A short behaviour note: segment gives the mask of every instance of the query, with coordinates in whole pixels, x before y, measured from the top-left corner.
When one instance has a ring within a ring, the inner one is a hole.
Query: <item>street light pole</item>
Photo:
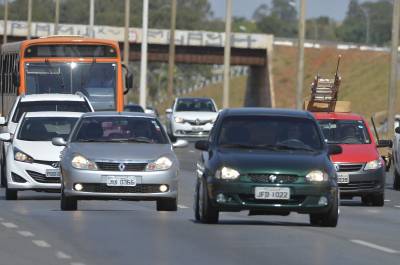
[[[223,108],[228,108],[229,106],[230,86],[230,68],[231,46],[231,32],[232,10],[232,0],[226,0],[225,29],[225,37],[224,58],[224,73],[223,94]]]
[[[31,39],[31,35],[32,19],[32,0],[28,0],[28,6],[27,23],[27,39]]]
[[[175,57],[175,32],[176,26],[177,0],[172,0],[171,7],[170,37],[169,44],[169,50],[168,71],[168,96],[169,100],[172,100],[174,93],[173,88],[174,90],[174,79]]]
[[[7,27],[8,17],[8,0],[4,0],[4,18],[3,23],[4,27],[3,38],[3,44],[7,43],[7,33],[8,35],[7,29],[8,25]]]
[[[130,9],[130,0],[125,0],[125,19],[124,38],[124,57],[123,55],[124,63],[127,67],[129,63],[129,35]]]
[[[147,0],[143,0],[143,5],[142,26],[142,34],[141,55],[140,80],[139,102],[142,107],[146,108],[147,85],[147,56],[148,36],[147,38],[148,32],[148,9],[149,1]]]
[[[90,12],[89,25],[90,31],[89,35],[90,37],[94,37],[94,20],[95,4],[95,0],[90,0]]]
[[[305,28],[305,16],[306,0],[300,0],[300,11],[298,35],[299,40],[298,41],[298,67],[297,80],[296,101],[296,106],[297,110],[302,108],[303,94],[304,72],[304,50]]]
[[[363,7],[361,7],[361,9],[364,15],[366,22],[366,44],[369,44],[370,40],[370,18],[368,10],[367,10]]]
[[[58,33],[59,18],[60,12],[60,0],[56,0],[55,3],[55,15],[54,30],[54,34],[57,35]]]
[[[398,70],[397,68],[398,52],[399,36],[400,0],[394,0],[393,16],[392,25],[392,38],[391,59],[390,78],[389,82],[388,103],[388,121],[387,134],[389,137],[393,137],[394,125],[394,120],[396,99],[397,81],[397,74]]]

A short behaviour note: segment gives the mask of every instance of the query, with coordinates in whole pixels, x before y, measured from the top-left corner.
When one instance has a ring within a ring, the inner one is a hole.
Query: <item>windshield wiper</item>
[[[65,84],[63,76],[61,72],[61,71],[60,69],[60,74],[56,74],[57,78],[59,79],[61,88],[63,92],[65,89]],[[53,66],[47,58],[45,61],[46,65],[50,68],[48,69],[55,70],[57,69]],[[53,91],[49,91],[50,94]],[[57,71],[53,71],[55,72]]]
[[[295,150],[308,151],[315,152],[316,150],[312,148],[305,146],[302,147],[298,146],[287,145],[281,144],[277,144],[279,145],[275,145],[273,146],[277,149],[284,150]]]
[[[220,144],[220,147],[231,148],[236,148],[251,149],[256,147],[252,145],[241,144],[239,143],[226,143],[224,144]]]
[[[92,139],[80,139],[75,141],[79,142],[109,142],[106,140]]]
[[[109,141],[116,142],[128,142],[145,143],[153,143],[153,141],[151,139],[143,137],[139,137],[135,138],[131,138],[117,139],[113,139]]]

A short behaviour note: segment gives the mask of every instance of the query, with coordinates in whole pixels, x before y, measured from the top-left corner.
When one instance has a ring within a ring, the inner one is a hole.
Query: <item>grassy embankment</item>
[[[339,96],[340,100],[352,101],[352,111],[369,117],[371,114],[385,110],[387,105],[387,92],[389,72],[389,54],[378,52],[364,52],[356,50],[346,51],[341,51],[329,48],[323,49],[306,49],[305,54],[305,72],[304,97],[308,96],[310,85],[315,75],[319,73],[324,77],[332,78],[334,73],[338,54],[342,54],[342,60],[340,68],[340,73],[342,77],[342,83]],[[274,83],[276,96],[276,107],[291,108],[295,106],[296,63],[297,56],[297,52],[296,48],[286,47],[275,47],[274,53],[273,64]],[[243,106],[246,83],[246,77],[238,77],[231,80],[231,89],[230,102],[232,107],[238,107]],[[218,105],[221,105],[222,99],[222,84],[215,84],[189,94],[186,96],[200,96],[211,97],[215,99]],[[166,107],[160,105],[159,109],[163,112]],[[396,110],[400,111],[400,107]]]

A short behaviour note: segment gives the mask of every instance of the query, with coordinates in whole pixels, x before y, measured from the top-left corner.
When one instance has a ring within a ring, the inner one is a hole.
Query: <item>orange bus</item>
[[[124,105],[124,95],[132,85],[131,75],[128,70],[121,62],[120,50],[117,42],[103,39],[93,39],[77,36],[51,36],[42,38],[4,44],[1,49],[0,60],[0,67],[1,111],[4,116],[8,113],[17,95],[24,94],[55,93],[72,93],[81,92],[90,100],[95,110],[112,110],[123,111]]]

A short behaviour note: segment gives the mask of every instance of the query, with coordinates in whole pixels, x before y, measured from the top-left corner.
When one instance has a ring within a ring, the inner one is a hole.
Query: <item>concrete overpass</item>
[[[250,68],[246,92],[245,106],[259,106],[272,107],[275,105],[272,75],[273,35],[255,34],[233,33],[232,40],[231,65],[246,65]],[[177,30],[175,35],[176,51],[176,63],[195,64],[223,64],[223,50],[225,34],[220,32],[196,31],[187,31]],[[149,47],[148,48],[148,60],[151,62],[168,62],[169,30],[155,29],[149,29],[148,36]],[[120,42],[121,49],[123,49],[124,28],[120,27],[102,26],[95,26],[93,30],[94,36],[98,38],[112,39]],[[130,61],[139,61],[141,48],[142,32],[141,28],[130,28],[130,32],[129,36],[130,42]],[[14,41],[24,39],[27,34],[27,23],[24,21],[8,21],[7,27],[8,41]],[[58,30],[59,34],[66,35],[90,35],[90,28],[88,25],[66,24],[60,24]],[[52,35],[54,31],[54,23],[32,23],[32,37],[39,37]],[[1,43],[4,32],[4,24],[0,22]]]

